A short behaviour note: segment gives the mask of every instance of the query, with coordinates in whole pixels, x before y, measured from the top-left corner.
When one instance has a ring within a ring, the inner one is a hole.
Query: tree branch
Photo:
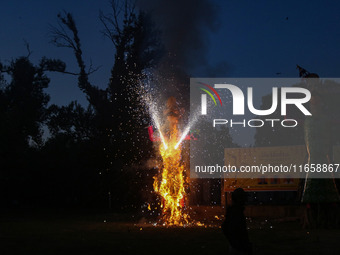
[[[100,11],[99,18],[104,27],[102,31],[103,35],[107,37],[111,40],[115,47],[117,47],[123,39],[126,34],[124,34],[124,27],[130,26],[136,19],[135,10],[136,5],[134,0],[128,0],[124,1],[118,0],[112,0],[111,3],[112,14],[105,15],[102,11]],[[123,23],[119,21],[123,19]]]
[[[30,50],[30,46],[28,42],[24,39],[23,38],[24,44],[26,47],[28,53],[26,57],[27,58],[29,58],[32,53],[34,53]]]

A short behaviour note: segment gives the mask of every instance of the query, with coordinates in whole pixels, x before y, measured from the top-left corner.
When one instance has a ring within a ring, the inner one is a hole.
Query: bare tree
[[[136,8],[135,1],[126,1],[112,0],[111,3],[112,13],[105,15],[101,10],[100,13],[99,18],[102,23],[104,27],[102,33],[111,40],[115,47],[119,47],[120,45],[124,44],[124,41],[128,41],[132,35],[124,31],[124,27],[131,27],[136,20]],[[123,19],[123,22],[120,21]]]
[[[87,71],[86,66],[83,58],[80,40],[75,22],[71,14],[64,11],[64,14],[58,13],[58,22],[57,26],[50,26],[50,30],[51,40],[57,47],[64,47],[72,49],[76,58],[80,70],[79,73],[69,72],[64,70],[63,73],[70,74],[78,76],[78,85],[81,90],[86,93],[87,97],[91,104],[97,107],[100,100],[106,99],[106,92],[93,85],[89,81],[88,76],[99,69],[99,67],[93,68],[91,63]]]

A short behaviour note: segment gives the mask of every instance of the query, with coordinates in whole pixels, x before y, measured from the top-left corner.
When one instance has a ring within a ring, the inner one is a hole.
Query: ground
[[[32,254],[36,255],[43,254],[152,254],[196,254],[228,254],[228,245],[226,240],[217,224],[205,227],[172,227],[168,228],[162,227],[155,227],[149,224],[138,224],[119,215],[112,214],[88,215],[74,215],[63,216],[59,214],[37,215],[1,215],[0,222],[0,254]],[[297,221],[288,222],[272,221],[262,219],[248,222],[250,239],[255,246],[255,254],[339,254],[340,248],[339,239],[340,229],[304,230]]]

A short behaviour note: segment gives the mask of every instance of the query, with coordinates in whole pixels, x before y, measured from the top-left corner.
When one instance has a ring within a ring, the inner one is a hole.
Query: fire
[[[184,211],[184,201],[185,190],[184,186],[185,182],[184,171],[184,167],[181,161],[181,146],[178,146],[178,134],[177,127],[173,126],[171,129],[171,135],[167,143],[162,143],[159,148],[163,163],[162,172],[161,170],[160,176],[155,177],[154,184],[154,190],[163,197],[162,208],[162,220],[165,224],[172,225],[182,225],[188,223],[189,217]]]

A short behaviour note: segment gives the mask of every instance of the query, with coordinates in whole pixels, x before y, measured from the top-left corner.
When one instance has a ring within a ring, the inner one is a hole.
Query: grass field
[[[16,216],[2,215],[0,221],[0,255],[13,254],[117,254],[214,254],[228,254],[228,244],[217,223],[214,227],[155,227],[151,225],[136,224],[125,220],[120,215],[103,215],[79,216],[74,215],[65,217],[46,215]],[[249,223],[249,236],[255,247],[255,254],[340,254],[340,230],[331,229],[317,230],[303,230],[297,222],[271,222],[263,220]]]

